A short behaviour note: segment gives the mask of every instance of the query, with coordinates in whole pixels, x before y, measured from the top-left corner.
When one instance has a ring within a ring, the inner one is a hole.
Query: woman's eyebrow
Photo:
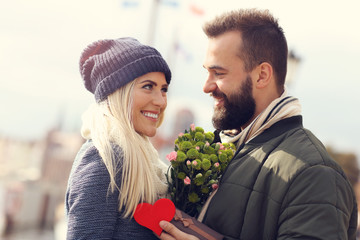
[[[148,83],[152,84],[156,86],[158,85],[156,82],[149,79],[144,79],[146,80],[141,80],[143,81],[139,82],[139,84]],[[163,87],[167,87],[170,85],[166,83],[161,86]]]
[[[151,80],[147,79],[144,80],[143,79],[140,83],[139,81],[139,84],[148,83],[155,84],[153,85],[157,86],[157,83]]]

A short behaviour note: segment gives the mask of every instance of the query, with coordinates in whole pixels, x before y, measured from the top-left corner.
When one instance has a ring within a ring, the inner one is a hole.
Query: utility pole
[[[151,46],[154,46],[154,42],[156,34],[157,19],[158,15],[158,11],[160,3],[160,0],[153,0],[152,6],[150,14],[150,18],[148,30],[148,35],[147,44]]]

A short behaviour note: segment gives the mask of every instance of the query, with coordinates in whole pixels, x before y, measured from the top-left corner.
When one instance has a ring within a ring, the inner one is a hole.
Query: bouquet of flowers
[[[177,208],[196,218],[200,212],[202,207],[212,191],[218,187],[218,182],[220,178],[234,154],[236,149],[234,143],[213,143],[214,139],[214,134],[210,132],[205,133],[203,128],[191,124],[189,130],[185,130],[185,133],[180,133],[178,137],[175,141],[175,150],[165,157],[171,162],[168,171],[167,176],[171,198]]]

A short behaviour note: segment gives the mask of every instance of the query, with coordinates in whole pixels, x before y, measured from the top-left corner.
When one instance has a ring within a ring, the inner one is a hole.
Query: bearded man
[[[215,101],[213,120],[214,127],[220,132],[220,137],[223,142],[234,142],[237,146],[237,150],[220,181],[217,191],[211,195],[202,210],[199,220],[225,236],[225,239],[337,239],[356,239],[357,207],[354,192],[341,167],[330,157],[322,143],[308,130],[303,128],[300,101],[288,95],[284,86],[286,77],[288,48],[285,36],[276,19],[267,11],[250,9],[229,12],[215,18],[203,27],[208,39],[208,47],[204,67],[208,72],[208,77],[203,88],[204,92],[212,95]],[[160,239],[197,239],[178,230],[167,221],[160,224],[167,233],[163,233]]]

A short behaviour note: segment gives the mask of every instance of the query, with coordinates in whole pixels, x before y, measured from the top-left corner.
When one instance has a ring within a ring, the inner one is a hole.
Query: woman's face
[[[162,115],[167,105],[167,95],[168,85],[166,81],[164,73],[160,72],[152,72],[141,76],[137,78],[135,84],[133,92],[133,103],[132,116],[134,128],[137,133],[145,135],[149,137],[153,137],[156,133],[157,126],[159,125],[160,116]]]

